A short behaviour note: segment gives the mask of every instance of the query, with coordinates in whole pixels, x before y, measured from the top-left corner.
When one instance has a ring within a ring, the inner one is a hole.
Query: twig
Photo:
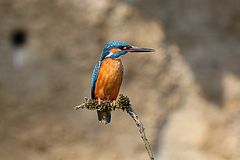
[[[100,104],[95,100],[89,99],[85,97],[85,102],[79,105],[74,107],[75,110],[80,109],[99,110],[104,110],[106,109],[111,110],[120,109],[124,111],[125,110],[131,116],[134,121],[136,125],[139,129],[139,132],[144,143],[150,159],[153,160],[154,160],[154,158],[149,141],[148,140],[145,133],[145,129],[137,114],[134,111],[130,103],[130,101],[128,97],[126,96],[120,95],[116,105],[113,106],[113,103],[110,101],[104,101]]]
[[[145,132],[145,128],[144,128],[142,123],[139,119],[137,114],[134,111],[131,106],[131,104],[126,111],[127,111],[127,112],[132,118],[135,122],[136,126],[139,128],[139,132],[143,141],[144,141],[145,147],[151,160],[154,160],[154,156],[153,155],[150,144],[146,136]]]

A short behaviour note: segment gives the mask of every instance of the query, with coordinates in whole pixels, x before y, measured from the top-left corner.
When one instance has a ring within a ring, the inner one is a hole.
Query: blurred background
[[[91,74],[93,67],[100,57],[103,46],[108,40],[121,40],[137,46],[155,48],[157,53],[153,54],[126,55],[122,58],[125,68],[125,78],[120,92],[129,96],[136,111],[145,125],[147,135],[151,143],[157,160],[240,160],[240,49],[240,1],[234,0],[148,0],[55,0],[0,0],[0,149],[0,159],[9,160],[60,160],[83,159],[114,160],[148,159],[147,153],[134,123],[128,115],[121,111],[114,111],[111,124],[106,126],[99,124],[95,111],[80,110],[75,112],[72,107],[81,103],[85,96],[90,97],[90,88]]]

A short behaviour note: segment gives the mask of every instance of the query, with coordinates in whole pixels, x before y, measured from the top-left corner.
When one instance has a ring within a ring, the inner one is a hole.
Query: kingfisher
[[[102,54],[99,61],[96,64],[93,70],[92,76],[91,87],[91,98],[97,100],[100,105],[102,101],[107,100],[111,100],[114,105],[116,104],[116,100],[119,93],[120,87],[122,83],[124,70],[122,62],[120,58],[120,56],[124,55],[128,53],[145,52],[154,52],[154,49],[136,47],[128,44],[128,43],[120,41],[111,41],[107,43],[103,49]],[[106,124],[110,123],[111,119],[111,110],[106,109],[102,111],[97,111],[98,119],[102,124]]]

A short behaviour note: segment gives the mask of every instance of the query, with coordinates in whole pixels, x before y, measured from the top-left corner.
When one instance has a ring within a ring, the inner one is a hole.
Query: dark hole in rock
[[[14,47],[22,47],[26,44],[27,40],[27,35],[25,31],[20,29],[12,31],[10,39],[11,43]]]

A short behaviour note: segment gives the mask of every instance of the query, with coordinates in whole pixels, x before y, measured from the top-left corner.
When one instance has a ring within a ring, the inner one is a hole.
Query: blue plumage
[[[92,75],[91,88],[91,98],[94,99],[95,99],[94,91],[95,89],[96,82],[98,75],[99,68],[101,65],[101,61],[97,61],[99,62],[97,63],[96,64],[93,71]]]

